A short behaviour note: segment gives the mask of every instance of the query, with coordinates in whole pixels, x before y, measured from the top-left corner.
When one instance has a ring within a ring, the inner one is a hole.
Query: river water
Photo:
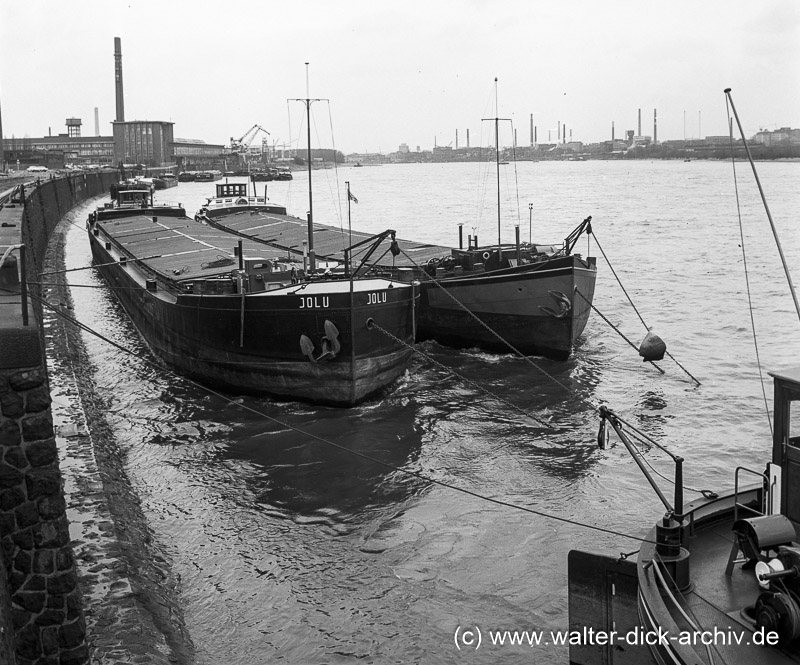
[[[730,489],[736,465],[764,468],[770,436],[755,358],[739,232],[741,214],[761,363],[768,369],[799,364],[798,322],[767,219],[748,164],[737,163],[739,206],[731,163],[698,161],[529,162],[501,167],[502,235],[510,243],[517,223],[524,239],[558,243],[585,217],[592,214],[595,237],[642,316],[699,386],[669,357],[659,363],[664,375],[646,362],[594,312],[571,360],[561,363],[422,344],[406,375],[389,393],[348,411],[247,397],[231,403],[143,360],[149,354],[113,297],[102,285],[92,270],[69,273],[76,318],[139,354],[128,354],[84,333],[96,390],[108,404],[106,416],[152,535],[180,579],[179,600],[200,664],[347,663],[567,662],[566,647],[455,646],[455,630],[563,630],[567,628],[566,557],[572,547],[614,554],[635,550],[637,542],[487,501],[480,495],[582,523],[641,537],[664,510],[621,445],[597,449],[597,404],[606,404],[686,460],[685,485],[694,488]],[[352,227],[377,232],[394,227],[400,237],[456,245],[459,225],[488,243],[498,237],[494,173],[479,164],[410,164],[314,171],[314,208],[317,221],[347,226],[344,181],[359,201],[351,206]],[[800,207],[800,163],[761,163],[758,172],[790,266],[800,266],[800,229],[794,216]],[[636,344],[646,332],[594,240],[580,239],[576,251],[599,257],[595,307]],[[65,255],[69,269],[89,265],[91,258],[82,225],[94,202],[72,210]],[[299,171],[292,182],[267,183],[269,197],[301,216],[307,209],[307,174]],[[157,194],[194,210],[213,192],[213,184],[186,183]],[[326,444],[327,440],[394,466],[383,467]],[[655,467],[669,477],[672,467],[653,450],[645,451]],[[466,495],[431,480],[470,490]]]

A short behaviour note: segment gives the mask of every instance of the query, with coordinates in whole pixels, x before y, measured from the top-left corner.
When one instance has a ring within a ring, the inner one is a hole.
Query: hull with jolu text
[[[127,222],[133,229],[132,237],[169,222],[162,211],[142,210],[146,217],[90,222],[90,242],[95,265],[150,348],[171,367],[214,388],[341,406],[355,405],[391,384],[402,375],[413,352],[416,288],[380,278],[303,282],[249,294],[178,291],[161,272],[156,280],[145,262],[127,256],[112,236]],[[195,223],[185,218],[174,221],[184,229]],[[208,285],[217,280],[199,280]],[[135,226],[145,221],[139,232]]]

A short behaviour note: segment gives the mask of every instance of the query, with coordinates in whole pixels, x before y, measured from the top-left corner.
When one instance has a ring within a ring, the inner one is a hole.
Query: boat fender
[[[486,251],[482,253],[482,257],[484,261],[485,261],[489,259],[491,255],[490,252]]]
[[[300,339],[300,344],[301,352],[312,362],[316,362],[316,361],[313,355],[314,350],[314,346],[312,341],[305,334],[301,334]]]
[[[639,355],[643,357],[643,362],[662,360],[666,351],[666,343],[657,335],[649,330],[639,346]]]
[[[601,418],[601,420],[597,437],[598,448],[602,450],[608,449],[609,445],[609,433],[607,427],[606,418]]]

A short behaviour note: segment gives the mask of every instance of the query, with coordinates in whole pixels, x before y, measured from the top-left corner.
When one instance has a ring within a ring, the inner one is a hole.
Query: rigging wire
[[[638,348],[631,340],[626,337],[622,331],[597,309],[595,305],[586,298],[580,290],[576,286],[575,291],[603,320],[634,349],[638,351]],[[665,374],[665,371],[653,361],[649,361],[660,373]]]
[[[342,241],[342,253],[346,250],[344,229],[343,227],[344,217],[342,200],[341,195],[341,188],[339,182],[339,175],[337,155],[334,134],[331,109],[330,100],[326,100],[327,102],[329,123],[330,129],[333,154],[333,159],[335,179],[335,187],[336,197],[338,204],[338,212]]]
[[[628,428],[630,434],[642,444],[647,443],[652,445],[668,455],[672,456],[669,450],[654,439],[615,413],[614,417]],[[643,452],[632,443],[640,458],[654,473],[667,482],[674,485],[675,481],[659,472],[650,462],[645,456]],[[684,484],[682,487],[687,490],[700,494],[708,498],[716,498],[716,494],[710,490],[704,489],[703,490],[690,487]]]
[[[461,375],[418,349],[414,346],[408,344],[385,329],[378,324],[373,322],[373,328],[377,330],[391,339],[396,342],[402,344],[424,358],[432,364],[446,372],[457,377],[462,381],[492,398],[500,402],[525,417],[550,430],[556,429],[553,425],[537,417],[532,415],[518,406],[508,401],[479,384]]]
[[[516,140],[513,140],[515,133],[513,122],[513,119],[511,122],[512,134],[512,158],[514,166],[515,189],[517,209],[517,227],[521,226],[521,214],[519,192],[519,186],[518,167],[516,155]]]
[[[489,332],[502,342],[518,356],[552,381],[569,393],[574,394],[568,387],[542,368],[530,358],[524,355],[510,343],[484,322],[460,301],[433,276],[427,276],[449,297]],[[576,397],[585,406],[595,411],[599,410],[599,404],[581,396]],[[684,489],[706,495],[707,490],[699,490],[683,485]],[[417,267],[421,268],[415,260],[401,249],[401,253]],[[614,327],[594,306],[589,303],[596,312],[610,325]],[[667,450],[650,438],[651,442],[662,450]],[[660,372],[665,373],[655,362],[650,361]],[[587,302],[589,302],[576,287],[575,291]],[[653,469],[656,474],[663,478],[661,474]],[[626,338],[629,344],[634,345]],[[643,453],[639,452],[643,459]]]
[[[526,356],[487,324],[461,302],[433,276],[428,275],[429,279],[480,325],[518,356],[552,381],[571,394],[572,392],[569,388],[533,361],[530,357]],[[599,405],[584,398],[579,396],[578,399],[594,410],[599,410]],[[410,256],[401,248],[401,253],[418,268],[422,269],[412,256]]]
[[[596,233],[593,233],[595,242],[596,243],[619,285],[626,297],[642,323],[646,330],[651,330],[636,307],[627,291],[622,283],[599,242]],[[702,383],[696,378],[679,362],[674,357],[669,351],[665,351],[665,354],[676,363],[680,369],[682,369],[699,387]]]
[[[755,179],[771,228],[781,260],[798,317],[800,319],[800,307],[789,269],[775,225],[754,163],[740,122],[732,99],[730,95],[730,88],[725,89],[726,98],[733,113],[740,131],[744,147],[754,175]]]
[[[319,442],[396,472],[448,489],[497,505],[583,528],[644,543],[655,543],[650,540],[611,529],[560,516],[486,495],[397,466],[352,449],[273,417],[260,410],[234,400],[210,388],[181,375],[155,361],[135,352],[103,335],[43,298],[30,294],[31,298],[37,301],[44,307],[89,334],[93,335],[122,352],[134,357],[147,364],[184,381],[220,399],[241,409],[264,418],[280,426]],[[1,287],[0,291],[9,291]]]
[[[726,94],[726,109],[728,114],[729,136],[737,212],[744,272],[748,303],[748,307],[757,366],[759,374],[759,380],[765,409],[766,417],[772,437],[774,433],[764,379],[762,363],[761,362],[755,320],[747,261],[739,192],[733,144],[733,120],[731,116],[729,100]]]

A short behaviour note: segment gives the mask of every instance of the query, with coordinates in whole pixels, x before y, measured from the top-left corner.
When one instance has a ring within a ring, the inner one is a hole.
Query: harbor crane
[[[251,143],[259,132],[263,132],[268,136],[271,134],[256,123],[239,139],[231,138],[231,149],[232,151],[241,155],[245,155],[248,151]]]

